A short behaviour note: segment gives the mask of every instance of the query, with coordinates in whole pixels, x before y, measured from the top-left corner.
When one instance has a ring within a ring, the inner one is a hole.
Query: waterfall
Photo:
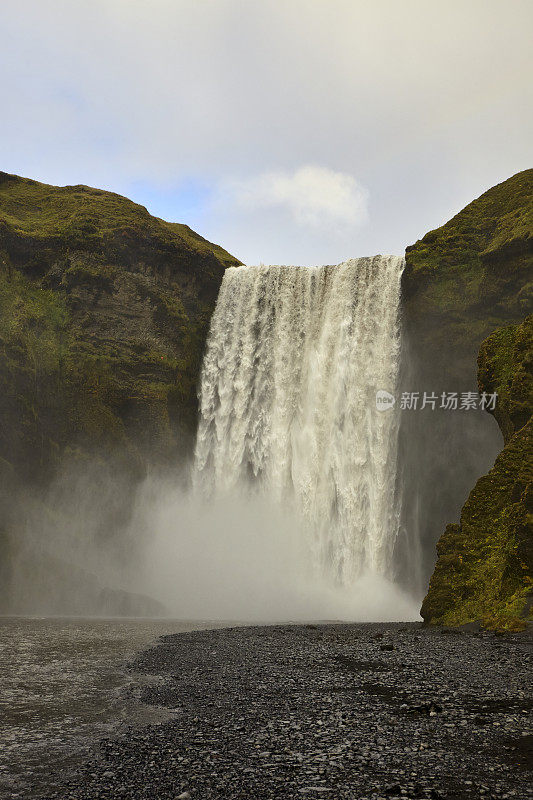
[[[208,495],[241,492],[259,492],[269,501],[296,514],[320,570],[338,584],[347,585],[365,570],[393,578],[393,551],[400,520],[395,492],[398,421],[397,407],[379,411],[375,403],[378,389],[395,393],[399,361],[399,295],[404,259],[394,256],[352,259],[336,266],[307,267],[285,266],[245,266],[226,269],[212,321],[201,374],[199,420],[193,474],[195,489]]]

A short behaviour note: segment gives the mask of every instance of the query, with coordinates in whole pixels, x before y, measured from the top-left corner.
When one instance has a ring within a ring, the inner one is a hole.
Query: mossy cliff
[[[125,530],[134,504],[135,488],[150,466],[179,464],[190,452],[196,427],[198,375],[208,326],[225,268],[241,262],[183,225],[165,222],[124,197],[84,186],[55,187],[0,172],[0,587],[0,609],[18,613],[154,613],[154,602],[109,588],[84,556],[89,540],[102,548]],[[66,530],[69,536],[67,547],[60,538]]]
[[[474,375],[478,349],[482,341],[500,326],[522,320],[533,306],[533,168],[519,173],[484,193],[443,226],[426,234],[422,239],[406,249],[406,266],[403,278],[403,301],[407,335],[416,337],[416,351],[430,374],[441,370],[442,363],[451,353],[454,357],[454,378],[467,386]]]
[[[500,432],[486,411],[427,411],[413,413],[402,418],[402,449],[407,474],[412,478],[411,498],[424,513],[420,523],[429,567],[435,541],[446,526],[438,545],[438,560],[421,613],[427,621],[459,624],[493,614],[525,613],[531,562],[528,521],[531,487],[527,488],[531,466],[531,320],[523,321],[533,305],[533,170],[523,171],[488,191],[439,229],[429,233],[406,251],[406,267],[403,279],[403,320],[405,337],[403,390],[446,392],[477,391],[483,391],[499,393],[494,413]],[[404,522],[412,525],[408,498]],[[502,445],[502,435],[506,446],[494,463],[494,459]],[[460,524],[445,525],[460,516]],[[488,475],[479,477],[494,464]],[[479,375],[476,364],[479,352]]]
[[[431,231],[413,245],[406,248],[406,264],[402,279],[402,297],[404,352],[407,356],[404,366],[405,386],[423,390],[468,391],[476,388],[476,359],[482,341],[500,327],[521,322],[533,306],[533,168],[516,175],[489,190],[467,206],[441,228]]]
[[[473,620],[497,620],[500,625],[509,619],[530,614],[533,589],[533,317],[529,316],[521,325],[500,329],[482,344],[478,361],[479,390],[499,394],[494,414],[504,435],[505,446],[489,473],[478,480],[462,510],[459,524],[449,524],[437,545],[438,559],[421,612],[424,619],[433,623],[459,624]]]
[[[101,454],[119,461],[134,473],[142,472],[147,461],[171,460],[189,447],[196,420],[196,384],[208,325],[225,267],[240,263],[223,249],[204,240],[186,226],[154,218],[145,208],[119,195],[83,186],[55,187],[0,172],[0,420],[0,460],[24,480],[46,481],[66,453],[81,457]]]

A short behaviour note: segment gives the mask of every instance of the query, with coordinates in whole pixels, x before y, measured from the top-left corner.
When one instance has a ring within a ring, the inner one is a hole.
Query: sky
[[[0,169],[56,185],[87,184],[124,194],[165,219],[186,223],[247,263],[323,264],[378,253],[402,253],[405,247],[445,221],[490,187],[533,164],[533,114],[530,43],[533,20],[532,0],[147,0],[0,0],[0,100]]]

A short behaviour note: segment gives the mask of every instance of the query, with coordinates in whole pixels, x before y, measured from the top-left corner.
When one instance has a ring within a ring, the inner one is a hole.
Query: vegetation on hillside
[[[519,173],[489,190],[467,206],[442,227],[429,232],[415,244],[406,249],[407,266],[404,284],[407,295],[411,289],[420,297],[421,285],[426,288],[425,302],[433,302],[443,310],[453,310],[459,302],[464,308],[471,303],[478,304],[483,301],[483,272],[490,269],[495,273],[497,263],[505,257],[505,272],[531,268],[531,262],[520,257],[531,253],[533,246],[533,168]],[[516,301],[527,314],[526,297],[524,293]]]
[[[196,387],[206,334],[224,269],[239,262],[221,248],[206,241],[185,225],[169,223],[151,216],[146,209],[119,195],[84,186],[55,187],[0,172],[0,459],[25,480],[46,481],[65,453],[119,459],[136,475],[146,460],[170,459],[189,446],[196,419]]]
[[[146,209],[118,195],[84,186],[55,187],[0,172],[0,553],[1,611],[24,613],[47,607],[52,614],[67,609],[96,613],[152,613],[154,606],[142,598],[108,591],[86,569],[83,553],[93,537],[110,544],[127,524],[134,502],[135,487],[150,465],[179,463],[189,454],[196,426],[198,376],[208,326],[225,268],[241,263],[187,227],[152,217]],[[69,531],[69,553],[57,543],[62,531]],[[70,588],[59,603],[57,586]],[[86,512],[95,503],[94,514]]]
[[[232,266],[239,262],[222,248],[209,242],[183,224],[167,222],[149,214],[146,208],[118,194],[82,185],[61,187],[52,186],[0,172],[0,224],[3,236],[13,249],[15,258],[26,237],[30,237],[34,250],[30,263],[25,263],[25,270],[43,271],[50,259],[56,261],[58,250],[64,253],[78,250],[95,253],[133,265],[142,256],[148,255],[152,261],[172,257],[174,262],[166,267],[177,269],[187,264],[193,269],[216,269],[217,265]],[[208,258],[200,264],[198,257]]]
[[[429,232],[420,240],[406,249],[406,267],[403,278],[403,291],[406,314],[419,347],[432,349],[437,353],[441,347],[448,353],[452,352],[465,376],[474,368],[476,355],[481,342],[497,328],[520,321],[533,308],[533,168],[519,173],[489,190],[466,207],[442,227]]]
[[[485,620],[490,627],[506,629],[514,618],[530,615],[533,590],[533,316],[529,316],[521,325],[508,327],[497,331],[483,343],[479,357],[479,385],[481,391],[498,393],[498,402],[494,414],[502,430],[506,444],[490,472],[479,479],[463,507],[459,524],[448,525],[437,546],[438,558],[421,614],[427,622],[447,624],[460,624],[475,620]]]
[[[404,339],[410,369],[406,377],[408,390],[473,391],[477,380],[484,391],[498,392],[499,400],[494,414],[507,444],[491,471],[472,486],[480,474],[486,470],[495,441],[495,431],[480,417],[435,412],[430,418],[406,419],[402,433],[407,462],[405,468],[415,483],[412,493],[418,507],[423,508],[422,537],[428,544],[446,527],[437,547],[438,558],[422,613],[427,621],[460,624],[495,613],[507,615],[526,610],[527,583],[523,575],[531,572],[531,552],[523,549],[527,499],[525,468],[531,464],[529,421],[531,414],[531,325],[522,322],[533,306],[533,168],[517,174],[481,195],[445,224],[406,249],[406,266],[402,283]],[[471,492],[457,524],[445,526],[458,514],[457,502]],[[518,551],[528,570],[517,567]],[[479,377],[475,371],[479,352]]]

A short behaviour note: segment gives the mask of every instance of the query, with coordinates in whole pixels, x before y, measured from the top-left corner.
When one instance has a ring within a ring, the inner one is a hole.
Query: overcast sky
[[[68,0],[0,0],[0,100],[0,169],[55,184],[88,184],[125,194],[163,218],[186,223],[248,263],[333,263],[357,255],[400,252],[427,231],[442,224],[474,197],[532,163],[531,32],[533,28],[533,0]]]

